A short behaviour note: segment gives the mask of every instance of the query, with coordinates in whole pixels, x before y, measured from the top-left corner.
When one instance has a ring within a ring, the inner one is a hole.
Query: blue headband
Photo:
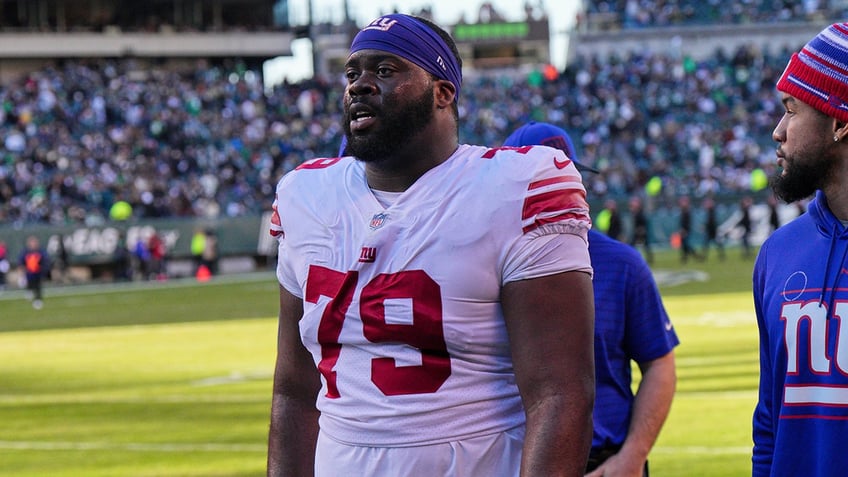
[[[449,81],[455,86],[456,92],[455,101],[458,101],[462,76],[460,67],[452,51],[445,41],[434,31],[425,24],[408,15],[400,14],[390,14],[378,18],[362,29],[356,36],[351,44],[350,53],[366,49],[372,49],[389,52],[409,60],[438,78]]]

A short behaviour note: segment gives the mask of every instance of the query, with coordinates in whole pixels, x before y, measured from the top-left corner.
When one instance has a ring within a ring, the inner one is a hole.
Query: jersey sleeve
[[[506,266],[503,283],[521,280],[536,278],[566,271],[580,271],[592,274],[592,269],[586,244],[579,236],[571,234],[546,234],[532,239],[524,240],[516,253],[512,255]]]
[[[532,237],[552,233],[566,233],[580,236],[587,243],[587,237],[591,222],[585,187],[582,181],[582,177],[572,162],[561,150],[545,146],[532,146],[524,148],[518,148],[517,153],[526,148],[526,161],[532,174],[526,188],[522,210],[522,231]]]
[[[588,249],[588,230],[592,227],[583,179],[571,160],[560,150],[544,146],[526,146],[512,149],[518,156],[526,176],[521,211],[521,235],[511,249],[504,267],[504,283],[570,271],[592,272]]]
[[[765,253],[761,253],[758,257],[754,267],[753,276],[753,295],[759,334],[759,355],[760,363],[759,396],[753,413],[752,432],[753,441],[752,470],[752,477],[765,477],[770,476],[774,453],[774,440],[773,417],[774,409],[772,389],[773,385],[772,380],[771,362],[770,358],[768,329],[766,324],[762,292],[764,287],[765,277]],[[768,241],[763,245],[768,248]]]
[[[630,263],[630,269],[633,276],[628,278],[628,283],[625,289],[627,294],[626,312],[627,316],[625,323],[626,330],[625,337],[628,354],[638,363],[645,363],[659,358],[666,355],[677,345],[679,341],[663,303],[657,285],[647,264],[638,257],[634,256]]]
[[[290,258],[292,253],[286,240],[282,217],[280,213],[280,208],[285,204],[283,196],[285,189],[285,176],[278,184],[275,199],[272,206],[272,214],[269,226],[269,233],[278,240],[278,251],[277,258],[276,275],[279,282],[285,289],[297,297],[302,298],[302,290],[297,281],[295,273]]]

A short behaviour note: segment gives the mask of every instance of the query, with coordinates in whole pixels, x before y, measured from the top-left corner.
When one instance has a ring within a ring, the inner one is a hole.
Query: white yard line
[[[71,451],[108,450],[146,452],[267,452],[267,446],[258,444],[195,443],[133,443],[97,442],[42,441],[0,441],[0,450],[44,450]]]
[[[271,397],[269,392],[269,396],[243,395],[230,395],[226,394],[218,395],[195,395],[191,394],[181,395],[177,394],[164,396],[108,396],[86,395],[0,395],[0,405],[33,404],[64,404],[68,403],[79,404],[126,404],[149,403],[255,403],[266,402],[270,403]]]
[[[200,283],[193,277],[183,277],[179,278],[172,278],[165,281],[144,280],[127,282],[107,282],[103,283],[97,282],[69,285],[54,285],[48,282],[45,286],[45,295],[50,296],[62,296],[99,295],[111,293],[122,293],[128,290],[184,288],[206,285],[204,283]],[[220,275],[215,277],[208,283],[215,284],[221,284],[251,282],[263,282],[270,281],[275,284],[276,277],[273,272],[253,272],[249,273]],[[27,299],[27,290],[18,288],[7,288],[0,293],[0,301],[11,300]]]

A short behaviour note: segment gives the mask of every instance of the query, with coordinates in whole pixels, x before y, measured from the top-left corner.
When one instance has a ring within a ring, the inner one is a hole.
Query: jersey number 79
[[[411,270],[376,276],[362,288],[359,298],[360,307],[359,312],[363,326],[364,337],[374,343],[402,343],[418,349],[421,354],[421,366],[397,366],[395,358],[381,357],[371,359],[371,380],[386,396],[431,393],[436,392],[451,374],[451,363],[444,338],[442,305],[439,285],[422,270]],[[330,298],[323,312],[318,331],[318,341],[321,346],[321,358],[318,369],[327,382],[327,398],[340,398],[335,368],[342,346],[338,341],[344,321],[355,295],[359,272],[355,271],[342,272],[311,264],[308,274],[305,301],[317,304],[321,295]],[[392,324],[386,321],[385,301],[389,299],[409,299],[412,304],[412,324]]]

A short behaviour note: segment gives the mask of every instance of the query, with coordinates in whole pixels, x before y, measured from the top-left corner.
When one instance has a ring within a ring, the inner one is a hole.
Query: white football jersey
[[[504,283],[572,270],[591,271],[587,240],[590,218],[580,174],[560,150],[542,146],[492,149],[462,144],[448,160],[424,174],[388,208],[381,206],[367,185],[364,165],[351,157],[310,160],[282,178],[278,184],[271,229],[279,237],[278,277],[284,288],[304,300],[304,314],[300,324],[301,337],[323,376],[318,403],[321,431],[339,442],[368,446],[410,446],[457,440],[503,431],[524,424],[524,413],[514,376],[506,329],[499,298]]]

